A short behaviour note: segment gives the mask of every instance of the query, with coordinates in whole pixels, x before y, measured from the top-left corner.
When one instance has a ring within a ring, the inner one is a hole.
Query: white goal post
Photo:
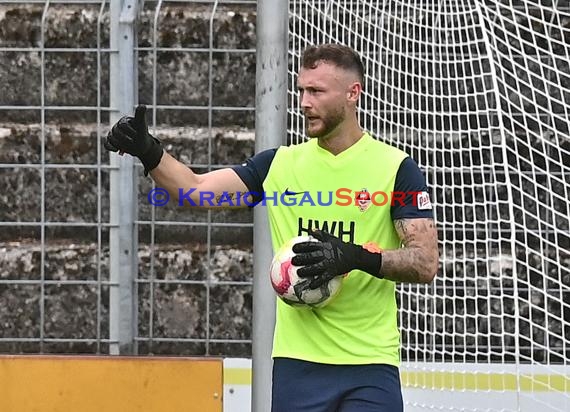
[[[400,285],[398,292],[402,338],[402,376],[407,411],[439,410],[454,411],[570,411],[570,1],[561,0],[289,0],[289,65],[289,127],[292,142],[303,140],[303,123],[295,86],[300,53],[309,43],[338,42],[354,47],[363,57],[366,70],[365,94],[361,106],[362,125],[379,138],[408,152],[421,165],[430,186],[439,233],[441,264],[437,278],[431,286]]]

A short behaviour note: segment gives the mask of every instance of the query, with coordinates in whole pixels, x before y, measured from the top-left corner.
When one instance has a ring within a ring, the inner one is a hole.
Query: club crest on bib
[[[360,191],[356,192],[355,202],[360,211],[363,212],[367,210],[370,207],[371,203],[371,196],[367,189],[365,188],[364,188]]]

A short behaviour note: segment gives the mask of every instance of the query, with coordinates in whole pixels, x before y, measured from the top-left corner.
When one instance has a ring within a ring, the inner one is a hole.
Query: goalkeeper
[[[319,241],[296,245],[293,263],[304,267],[298,271],[300,275],[311,279],[314,288],[334,277],[348,273],[340,293],[328,306],[312,310],[299,310],[277,300],[276,324],[273,349],[273,412],[398,412],[404,410],[398,369],[400,362],[395,286],[397,282],[431,283],[438,269],[437,233],[425,180],[416,163],[402,151],[375,139],[360,126],[356,109],[363,89],[364,70],[360,58],[354,50],[340,45],[328,44],[310,47],[304,51],[297,84],[309,140],[302,144],[263,151],[239,166],[198,174],[165,152],[159,140],[149,134],[144,106],[137,107],[134,117],[125,116],[112,127],[104,145],[108,150],[128,153],[139,158],[157,186],[164,188],[175,198],[192,190],[192,199],[198,204],[201,191],[223,196],[235,196],[248,192],[256,193],[248,202],[260,202],[264,193],[281,193],[293,197],[307,193],[334,192],[340,188],[351,188],[355,197],[351,205],[314,206],[305,202],[291,206],[275,202],[267,203],[273,246],[275,250],[292,237],[312,233]],[[404,201],[387,202],[382,205],[361,194],[405,192]]]

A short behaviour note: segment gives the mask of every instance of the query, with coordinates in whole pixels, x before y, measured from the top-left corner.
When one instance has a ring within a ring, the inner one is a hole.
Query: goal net
[[[432,285],[399,285],[400,325],[402,336],[402,380],[407,411],[433,410],[460,411],[570,411],[570,3],[566,0],[290,0],[290,109],[289,122],[292,143],[304,139],[304,127],[295,86],[300,54],[305,45],[336,41],[355,48],[363,58],[367,74],[361,106],[361,125],[380,139],[406,151],[420,164],[430,187],[439,234],[440,270]]]

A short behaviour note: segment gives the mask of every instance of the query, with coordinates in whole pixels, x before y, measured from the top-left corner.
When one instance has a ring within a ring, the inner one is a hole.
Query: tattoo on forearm
[[[430,283],[437,270],[439,255],[437,244],[437,232],[433,219],[399,219],[394,222],[395,228],[404,245],[403,248],[383,252],[381,273],[385,278],[400,282],[423,283]]]
[[[216,196],[215,200],[215,204],[225,203],[228,204],[233,204],[236,199],[236,193],[232,192],[223,192],[223,193]]]

